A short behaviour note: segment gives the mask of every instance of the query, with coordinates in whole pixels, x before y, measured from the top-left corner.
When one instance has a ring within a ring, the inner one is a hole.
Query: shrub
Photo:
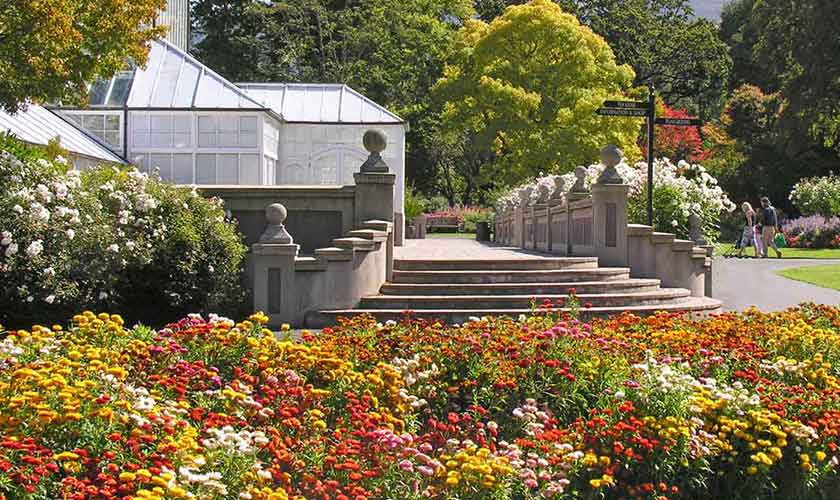
[[[840,247],[838,239],[840,235],[840,218],[834,217],[828,219],[818,215],[803,217],[785,222],[782,226],[782,231],[785,236],[787,245],[796,248],[813,248],[817,249],[828,248],[836,248]]]
[[[75,310],[113,307],[125,311],[127,319],[152,318],[162,323],[195,311],[229,311],[239,306],[243,295],[240,279],[245,250],[235,226],[227,220],[219,200],[206,200],[190,189],[177,188],[132,169],[101,167],[80,173],[69,169],[68,162],[60,157],[51,162],[39,149],[19,144],[0,152],[0,272],[5,285],[0,292],[0,323],[22,326],[37,319],[60,318]]]
[[[840,393],[836,371],[840,361],[840,309],[807,306],[778,313],[728,313],[698,322],[669,313],[643,319],[628,314],[591,324],[538,312],[530,317],[473,319],[455,328],[424,320],[380,323],[370,317],[356,318],[293,342],[261,327],[266,318],[258,313],[239,323],[223,318],[191,316],[157,331],[145,327],[125,328],[119,315],[85,313],[74,316],[71,326],[0,333],[4,369],[0,370],[0,494],[12,499],[177,498],[280,500],[303,498],[436,499],[767,499],[826,500],[840,487]]]
[[[429,200],[424,197],[418,192],[417,192],[413,186],[407,186],[405,194],[404,207],[405,221],[413,221],[413,219],[424,212],[429,204]]]
[[[803,215],[821,215],[825,217],[832,217],[840,214],[840,176],[833,175],[803,179],[795,185],[789,196],[790,200]]]

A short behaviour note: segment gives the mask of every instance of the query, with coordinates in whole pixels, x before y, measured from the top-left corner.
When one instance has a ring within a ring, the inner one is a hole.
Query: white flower
[[[108,293],[104,291],[101,291],[98,296],[99,300],[103,300],[107,298],[108,297]]]
[[[55,163],[62,165],[66,165],[65,166],[69,164],[69,161],[64,157],[60,155],[59,155],[54,159]]]
[[[673,227],[677,227],[679,224],[677,220],[673,220],[672,219],[671,224]]]
[[[18,248],[19,248],[17,243],[12,243],[6,248],[5,253],[6,257],[10,257],[14,255],[18,252]]]
[[[115,244],[111,244],[108,248],[111,252],[117,253],[119,252],[119,248],[118,244],[114,243]]]
[[[17,213],[18,214],[23,214],[24,210],[23,207],[17,204],[13,206],[13,211]]]
[[[125,247],[129,250],[133,250],[136,246],[135,242],[131,241],[128,241],[125,243]]]
[[[1,239],[0,240],[0,245],[7,246],[12,243],[12,233],[8,231],[3,231],[0,235]]]
[[[73,240],[75,236],[75,231],[72,229],[68,229],[65,231],[65,235],[66,235],[68,239]]]
[[[43,250],[43,245],[42,240],[35,240],[29,244],[26,250],[26,254],[31,258],[38,256]]]
[[[34,297],[30,295],[30,297],[29,295],[26,300],[29,304],[30,303],[34,301]]]
[[[55,295],[49,295],[43,300],[49,304],[53,304],[55,300]]]
[[[56,273],[53,267],[47,267],[42,272],[44,276],[49,277],[54,277]]]

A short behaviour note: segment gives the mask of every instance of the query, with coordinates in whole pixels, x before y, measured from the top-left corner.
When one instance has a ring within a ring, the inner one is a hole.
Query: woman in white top
[[[756,250],[756,255],[759,255],[755,235],[754,228],[756,221],[756,214],[749,202],[743,202],[741,207],[746,219],[746,223],[742,232],[741,239],[737,256],[742,258],[746,247],[752,245]]]

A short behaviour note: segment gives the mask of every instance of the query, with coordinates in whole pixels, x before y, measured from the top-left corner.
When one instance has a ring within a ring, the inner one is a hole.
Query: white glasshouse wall
[[[167,40],[153,41],[146,66],[130,68],[92,86],[89,107],[82,109],[59,107],[56,111],[116,153],[145,171],[158,170],[163,179],[180,184],[219,185],[346,185],[354,183],[353,175],[368,156],[362,145],[362,136],[368,129],[379,129],[387,135],[388,143],[382,157],[396,175],[395,206],[398,213],[403,213],[405,173],[405,134],[407,125],[401,118],[346,85],[334,84],[231,83]]]

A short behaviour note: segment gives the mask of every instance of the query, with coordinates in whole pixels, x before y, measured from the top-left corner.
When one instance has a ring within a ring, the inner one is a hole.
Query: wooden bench
[[[426,220],[427,232],[440,231],[448,231],[457,232],[462,229],[462,224],[458,217],[443,217],[427,216]]]

